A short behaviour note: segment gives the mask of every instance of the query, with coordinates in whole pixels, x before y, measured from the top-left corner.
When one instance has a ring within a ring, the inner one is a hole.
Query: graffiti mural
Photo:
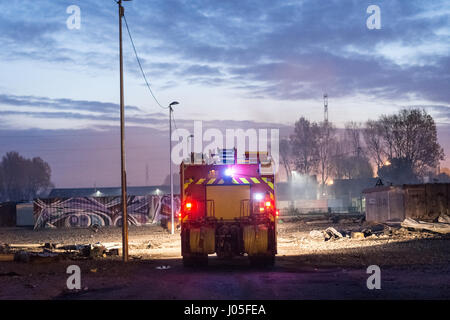
[[[33,212],[35,223],[34,229],[39,229],[49,227],[66,228],[75,227],[106,226],[122,226],[121,196],[115,196],[113,197],[84,197],[62,198],[38,199],[34,200],[34,208]],[[127,196],[127,205],[128,223],[131,225],[143,225],[162,221],[167,219],[171,215],[170,200],[170,195],[159,196],[155,195],[150,195],[146,196]],[[174,202],[175,212],[178,212],[180,205],[180,201],[178,196],[174,196]]]

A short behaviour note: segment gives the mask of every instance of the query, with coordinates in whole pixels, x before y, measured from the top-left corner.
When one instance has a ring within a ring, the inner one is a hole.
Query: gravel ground
[[[187,269],[182,267],[179,234],[171,235],[159,226],[130,227],[129,234],[131,262],[123,264],[118,256],[86,260],[66,260],[41,264],[10,262],[0,262],[0,299],[7,299],[187,299],[409,299],[450,299],[450,247],[448,238],[432,234],[409,232],[405,230],[396,231],[391,235],[371,236],[360,240],[348,238],[326,241],[310,238],[310,230],[323,230],[331,226],[340,231],[360,230],[363,226],[356,224],[306,224],[301,221],[279,223],[278,233],[278,253],[275,267],[269,270],[255,270],[250,268],[246,256],[228,261],[222,261],[210,256],[210,266],[202,269]],[[51,229],[36,231],[20,228],[0,229],[0,243],[20,244],[53,243],[64,244],[121,243],[121,228],[106,228],[96,231],[89,229]],[[84,290],[75,292],[66,290],[66,267],[73,264],[79,265],[82,271],[82,286]],[[373,264],[380,266],[383,275],[382,290],[376,291],[368,290],[365,283],[367,277],[366,268]]]

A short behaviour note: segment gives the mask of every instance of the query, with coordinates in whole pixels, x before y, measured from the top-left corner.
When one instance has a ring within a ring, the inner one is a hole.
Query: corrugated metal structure
[[[16,225],[16,203],[14,202],[3,202],[5,203],[0,203],[0,227],[15,227]]]
[[[400,221],[404,220],[404,196],[402,187],[392,186],[386,187],[379,187],[367,189],[363,192],[365,196],[366,220],[369,221],[377,222],[396,221]]]
[[[17,203],[16,208],[16,226],[21,227],[30,226],[34,226],[33,207],[33,202],[29,202],[27,203]]]
[[[378,187],[367,189],[363,191],[366,201],[366,220],[375,222],[402,221],[407,218],[429,222],[435,222],[441,214],[449,215],[450,195],[450,184],[446,183],[437,183],[433,184],[423,184],[398,186]]]

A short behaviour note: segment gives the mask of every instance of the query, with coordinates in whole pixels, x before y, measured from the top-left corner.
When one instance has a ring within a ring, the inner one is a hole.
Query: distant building
[[[59,198],[82,197],[102,197],[121,196],[121,187],[99,187],[97,188],[56,188],[52,189],[47,198]],[[159,195],[170,194],[170,186],[164,185],[160,186],[133,186],[127,187],[127,195],[134,196]],[[178,194],[179,186],[174,186],[174,194]]]
[[[378,180],[377,178],[362,178],[358,179],[339,179],[333,180],[333,184],[328,186],[328,193],[329,197],[334,199],[339,200],[343,208],[346,208],[350,211],[360,212],[364,212],[365,208],[365,203],[363,194],[363,190],[370,188],[375,186]]]

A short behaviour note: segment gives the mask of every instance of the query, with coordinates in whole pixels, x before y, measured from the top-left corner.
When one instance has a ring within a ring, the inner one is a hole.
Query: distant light
[[[388,160],[383,164],[386,166],[390,166],[391,164],[392,163]]]
[[[103,194],[98,190],[95,192],[95,196],[100,196]]]
[[[234,172],[233,168],[227,168],[224,173],[226,176],[233,176]]]
[[[329,185],[333,185],[334,183],[334,181],[333,180],[329,180],[329,182],[328,180],[326,184]]]
[[[255,193],[254,195],[254,199],[257,200],[262,200],[263,198],[263,194],[261,193]]]
[[[160,190],[158,188],[155,190],[155,192],[158,196],[160,192]]]
[[[266,207],[270,207],[271,206],[271,202],[270,201],[266,201],[268,202],[265,202]]]

